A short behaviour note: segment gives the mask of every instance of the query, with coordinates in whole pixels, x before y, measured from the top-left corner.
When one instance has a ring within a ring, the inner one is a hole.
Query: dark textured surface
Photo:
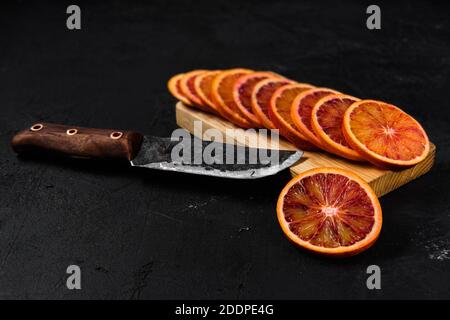
[[[382,31],[368,31],[365,26],[367,3],[349,2],[337,5],[332,2],[247,2],[240,4],[223,1],[174,3],[160,1],[132,4],[123,1],[79,3],[82,9],[82,31],[68,31],[65,26],[67,3],[49,3],[1,2],[0,14],[0,298],[360,298],[449,298],[450,238],[449,234],[450,136],[449,103],[450,40],[449,6],[433,1],[419,3],[411,2],[382,3]],[[235,66],[272,70],[301,81],[333,88],[356,96],[386,100],[402,107],[421,121],[438,149],[436,165],[429,174],[383,197],[384,226],[377,244],[364,254],[345,260],[330,260],[311,255],[295,248],[282,235],[275,216],[275,205],[278,194],[289,178],[287,171],[269,179],[254,181],[234,181],[125,168],[116,169],[104,164],[70,160],[20,159],[10,149],[9,140],[16,131],[38,121],[73,124],[92,127],[128,128],[159,136],[169,135],[175,128],[174,101],[166,91],[166,82],[171,75],[191,69],[206,68],[226,68]],[[66,266],[77,263],[82,269],[82,291],[70,291],[65,288]],[[366,290],[366,267],[373,263],[382,268],[382,291]]]

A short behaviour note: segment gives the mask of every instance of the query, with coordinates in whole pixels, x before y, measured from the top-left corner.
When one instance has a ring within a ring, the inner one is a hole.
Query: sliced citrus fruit
[[[291,107],[294,100],[299,94],[314,87],[308,84],[296,83],[280,87],[274,92],[269,103],[269,108],[268,113],[271,121],[280,132],[280,134],[286,138],[296,146],[305,150],[312,150],[317,149],[315,145],[311,144],[303,134],[298,131],[291,117]]]
[[[254,87],[261,81],[265,79],[272,78],[277,79],[280,77],[271,72],[256,72],[247,74],[239,78],[236,82],[234,87],[233,92],[234,101],[240,113],[249,121],[256,127],[263,127],[261,120],[253,113],[251,105],[251,97]]]
[[[205,106],[208,106],[215,113],[219,113],[215,104],[212,99],[212,91],[211,93],[213,79],[222,71],[218,70],[213,71],[208,71],[195,77],[194,84],[195,91]]]
[[[181,78],[180,83],[181,92],[192,102],[194,106],[202,110],[206,111],[210,111],[209,107],[205,105],[197,93],[195,89],[195,85],[194,84],[196,77],[208,71],[206,70],[195,70],[187,73]]]
[[[340,94],[333,94],[320,99],[315,105],[312,111],[311,121],[312,127],[317,136],[325,147],[327,151],[348,159],[356,161],[364,161],[365,159],[349,145],[344,136],[342,128],[342,123],[344,114],[351,104],[359,100],[359,99],[351,96]]]
[[[349,144],[369,161],[382,167],[404,167],[416,164],[423,160],[429,152],[430,144],[427,134],[419,123],[412,117],[397,107],[393,105],[378,101],[370,100],[363,100],[354,103],[345,113],[343,121],[343,132]]]
[[[179,74],[174,76],[169,80],[167,85],[170,93],[177,99],[187,105],[192,105],[193,103],[181,92],[180,81],[184,74]]]
[[[212,95],[213,101],[218,109],[219,112],[222,116],[240,127],[249,128],[253,127],[252,123],[241,115],[237,107],[233,97],[233,93],[234,85],[241,76],[251,73],[253,71],[246,69],[230,69],[232,70],[223,71],[214,78],[212,85]]]
[[[371,187],[363,180],[351,171],[335,168],[319,168],[306,171],[292,179],[283,189],[278,199],[277,206],[277,216],[281,227],[286,236],[294,243],[299,246],[317,253],[333,256],[345,256],[354,255],[365,250],[374,244],[380,233],[382,224],[382,210],[377,197]]]
[[[297,129],[312,143],[321,148],[326,150],[326,148],[321,141],[316,135],[312,128],[311,121],[312,110],[317,101],[326,96],[331,94],[335,94],[339,93],[331,89],[325,88],[313,88],[299,94],[294,100],[291,107],[291,117]]]
[[[253,113],[257,116],[263,125],[268,129],[277,129],[273,123],[270,119],[268,113],[270,100],[274,92],[279,88],[286,85],[292,83],[292,81],[285,79],[280,79],[271,78],[258,82],[253,89],[251,100],[251,105]]]

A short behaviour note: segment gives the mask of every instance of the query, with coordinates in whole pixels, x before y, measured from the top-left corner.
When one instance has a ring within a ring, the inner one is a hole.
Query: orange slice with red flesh
[[[412,117],[396,106],[379,101],[369,100],[363,100],[354,103],[345,113],[343,121],[343,132],[348,143],[363,156],[369,161],[378,166],[390,168],[395,167],[399,168],[411,166],[416,164],[423,160],[429,154],[430,144],[427,134],[420,124]]]
[[[249,121],[256,127],[264,127],[264,126],[260,119],[253,113],[251,99],[253,90],[257,84],[263,80],[270,78],[276,79],[281,77],[271,72],[255,72],[243,76],[239,78],[235,84],[233,91],[234,102],[242,116],[243,116]]]
[[[312,128],[311,122],[312,110],[315,104],[322,98],[328,95],[339,93],[331,89],[325,88],[313,88],[299,94],[294,100],[291,107],[291,116],[292,120],[296,127],[306,138],[309,141],[318,147],[322,149],[326,150],[325,146],[317,136]]]
[[[174,97],[182,102],[187,105],[191,106],[193,103],[181,92],[180,81],[184,74],[179,74],[174,76],[168,81],[168,82],[167,86],[169,91]]]
[[[291,117],[291,107],[294,100],[298,95],[307,90],[314,87],[308,84],[296,83],[280,87],[274,92],[270,100],[268,113],[271,121],[280,132],[280,134],[286,138],[296,146],[304,150],[317,150],[316,146],[310,143],[304,135],[298,131]]]
[[[341,94],[332,94],[324,97],[317,102],[312,111],[311,123],[314,131],[328,151],[345,158],[356,161],[364,161],[365,159],[356,151],[349,144],[344,136],[342,128],[342,123],[345,112],[354,102],[359,101],[359,99],[354,97]]]
[[[253,113],[257,116],[262,124],[268,129],[276,129],[275,124],[270,120],[268,112],[269,112],[269,108],[270,100],[274,92],[281,87],[293,82],[287,79],[282,79],[270,78],[265,80],[258,82],[253,89],[251,100],[251,105]]]
[[[230,69],[232,70],[223,71],[214,78],[212,85],[212,98],[219,112],[222,116],[238,126],[245,128],[252,128],[253,124],[241,115],[234,100],[233,93],[234,85],[241,76],[252,73],[253,71],[246,69]]]
[[[195,89],[195,85],[194,84],[196,77],[208,71],[205,70],[195,70],[187,73],[181,78],[180,83],[181,92],[192,102],[194,106],[204,111],[210,111],[209,107],[205,105],[197,93]]]
[[[303,172],[291,180],[282,191],[277,201],[277,217],[283,232],[294,244],[311,251],[321,254],[332,256],[348,256],[357,254],[367,249],[374,244],[380,233],[382,225],[382,210],[377,197],[371,187],[363,180],[351,171],[335,168],[318,168]]]
[[[209,71],[199,75],[195,77],[194,84],[195,91],[205,106],[208,106],[214,113],[219,114],[216,106],[213,101],[212,94],[212,83],[214,78],[222,71],[219,70],[215,71]]]

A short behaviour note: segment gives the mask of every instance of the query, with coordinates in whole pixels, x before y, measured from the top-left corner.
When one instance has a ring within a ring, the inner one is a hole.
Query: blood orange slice
[[[430,147],[430,143],[426,133],[420,124],[412,117],[397,107],[393,105],[378,101],[370,100],[363,100],[353,104],[345,113],[343,123],[343,131],[349,144],[369,161],[381,167],[407,167],[418,163],[424,159],[429,152]]]
[[[258,82],[253,89],[251,100],[251,105],[253,113],[257,116],[263,125],[268,129],[277,129],[271,120],[270,120],[268,112],[269,108],[270,100],[274,92],[279,88],[286,85],[293,83],[287,79],[279,79],[271,78]]]
[[[372,188],[358,176],[347,170],[332,168],[319,168],[306,171],[292,179],[281,192],[277,204],[277,216],[281,227],[286,236],[297,245],[317,253],[333,256],[345,256],[354,255],[367,249],[374,244],[380,233],[382,224],[382,210],[379,202]]]
[[[269,105],[269,117],[272,122],[279,130],[280,134],[286,138],[296,146],[305,150],[312,150],[317,149],[315,145],[311,144],[296,128],[291,116],[291,107],[294,100],[298,95],[307,90],[313,88],[313,85],[297,83],[296,84],[292,84],[281,87],[275,91],[271,98]]]
[[[339,93],[331,89],[325,88],[314,88],[306,91],[298,95],[294,100],[291,107],[291,117],[297,129],[312,143],[321,148],[326,150],[326,147],[316,135],[312,128],[311,122],[312,110],[317,101],[326,96],[331,94],[335,94]]]
[[[354,97],[340,94],[333,94],[320,99],[313,108],[311,120],[312,127],[317,136],[328,151],[348,159],[358,161],[364,161],[363,157],[349,145],[344,136],[342,129],[342,123],[344,114],[351,104],[360,100]]]
[[[184,103],[184,104],[192,106],[190,105],[194,104],[181,92],[180,81],[184,74],[179,74],[174,76],[169,80],[167,85],[170,93],[177,99]]]
[[[279,78],[277,75],[271,72],[255,72],[243,76],[238,79],[235,84],[233,91],[233,95],[234,101],[240,113],[249,121],[256,127],[264,127],[260,119],[253,113],[251,105],[251,97],[253,90],[258,83],[265,79],[272,78]]]
[[[224,71],[215,77],[212,84],[212,98],[220,114],[224,117],[240,127],[249,128],[253,127],[253,124],[241,115],[234,100],[233,93],[234,86],[239,78],[244,75],[251,73],[253,71],[246,69],[233,69]]]
[[[199,75],[195,78],[194,83],[195,92],[196,92],[204,105],[210,107],[213,112],[218,114],[219,113],[216,106],[213,102],[211,88],[212,90],[212,83],[214,79],[221,71],[217,70],[218,71],[209,71]]]
[[[206,70],[195,70],[187,73],[181,78],[180,83],[180,88],[182,93],[192,102],[194,106],[202,110],[207,111],[211,110],[206,106],[205,106],[203,102],[198,95],[195,89],[195,85],[194,84],[196,77],[206,72]]]

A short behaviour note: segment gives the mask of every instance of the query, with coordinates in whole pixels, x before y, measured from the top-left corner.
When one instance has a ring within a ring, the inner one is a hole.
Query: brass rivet
[[[120,139],[123,135],[123,133],[118,131],[114,132],[113,131],[110,135],[110,138],[113,139]]]
[[[32,126],[30,128],[31,131],[38,131],[42,129],[44,126],[42,125],[44,124],[39,123],[35,124]]]
[[[68,129],[66,132],[67,135],[75,135],[78,131],[77,129],[71,128],[73,129]]]

